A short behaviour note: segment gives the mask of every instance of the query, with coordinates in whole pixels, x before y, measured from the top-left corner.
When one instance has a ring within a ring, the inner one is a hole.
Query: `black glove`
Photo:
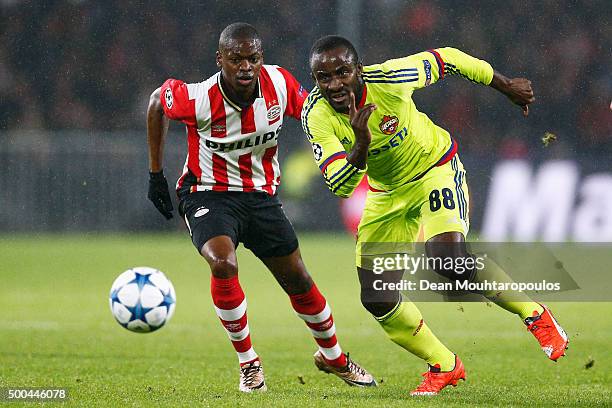
[[[149,182],[148,197],[163,216],[168,220],[173,217],[172,210],[173,212],[173,207],[169,193],[167,181],[162,171],[155,173],[149,171]]]

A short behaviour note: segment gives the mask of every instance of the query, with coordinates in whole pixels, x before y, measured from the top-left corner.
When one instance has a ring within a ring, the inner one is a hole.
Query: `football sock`
[[[312,286],[306,293],[289,296],[292,306],[297,314],[306,324],[312,333],[322,355],[329,364],[338,367],[345,367],[347,363],[346,357],[343,353],[335,335],[335,327],[331,310],[325,299],[313,282]]]
[[[424,360],[431,366],[439,365],[441,371],[450,371],[454,369],[455,361],[455,355],[441,343],[424,321],[420,312],[414,303],[408,300],[403,301],[400,299],[399,303],[389,312],[385,315],[380,317],[375,317],[386,333],[389,338],[398,345]]]
[[[493,290],[481,292],[488,299],[509,312],[519,315],[523,320],[533,315],[533,312],[542,313],[543,309],[539,304],[535,302],[525,293],[512,290],[504,291],[496,291]],[[484,260],[485,268],[478,271],[474,279],[476,282],[491,281],[511,283],[513,281],[499,265],[489,257]]]
[[[211,276],[211,293],[216,313],[219,318],[229,337],[233,346],[237,353],[240,365],[255,361],[259,358],[252,346],[246,312],[247,306],[246,300],[237,276],[226,279],[222,279]]]

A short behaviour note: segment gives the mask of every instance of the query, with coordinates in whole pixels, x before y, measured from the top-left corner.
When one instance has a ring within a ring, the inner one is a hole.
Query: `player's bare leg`
[[[395,283],[401,280],[404,271],[386,271],[381,274],[375,274],[373,271],[357,267],[361,288],[361,299],[363,306],[375,317],[390,339],[401,347],[427,362],[429,369],[427,373],[423,374],[425,378],[421,385],[410,394],[413,395],[436,395],[443,388],[449,384],[455,386],[458,380],[466,378],[465,371],[460,359],[445,346],[433,333],[424,320],[416,305],[402,296],[397,290],[375,290],[374,281],[381,280],[385,283]]]
[[[246,300],[238,279],[238,267],[234,244],[229,236],[217,236],[207,241],[203,246],[200,252],[209,264],[211,271],[211,293],[216,312],[229,337],[238,356],[240,367],[240,373],[239,390],[243,392],[266,391],[266,387],[263,370],[259,357],[252,346],[246,311],[247,307]]]
[[[301,257],[300,250],[298,249],[286,256],[262,258],[262,261],[271,272],[284,291],[290,296],[305,293],[312,287],[314,283],[311,277],[307,271],[304,263]]]
[[[298,316],[305,321],[319,347],[318,351],[314,355],[315,365],[322,371],[336,375],[351,386],[376,386],[376,381],[368,372],[349,358],[348,354],[344,354],[336,338],[334,322],[330,307],[306,270],[299,248],[287,256],[273,257],[261,259],[272,273],[283,289],[289,296],[292,305]]]
[[[549,358],[554,361],[565,354],[569,341],[567,335],[555,319],[550,311],[546,306],[536,303],[523,292],[509,291],[487,291],[482,293],[485,297],[504,309],[520,316],[527,328],[537,339],[542,349]],[[464,259],[471,256],[467,250],[464,235],[458,232],[447,232],[435,236],[428,240],[426,244],[427,257],[436,257],[445,259],[449,257],[455,258],[460,257]],[[453,269],[443,270],[436,270],[436,272],[452,280],[468,280],[478,282],[486,281],[512,282],[511,278],[491,258],[485,258],[485,268],[481,270],[474,270],[469,273],[457,274]]]

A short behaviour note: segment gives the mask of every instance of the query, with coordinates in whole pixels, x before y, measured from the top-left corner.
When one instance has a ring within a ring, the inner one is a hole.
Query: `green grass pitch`
[[[253,343],[264,364],[269,392],[245,396],[237,391],[238,373],[236,356],[215,315],[209,293],[209,271],[185,235],[86,235],[2,236],[0,242],[0,387],[68,387],[71,398],[64,406],[215,406],[353,406],[400,407],[415,406],[610,406],[612,377],[612,320],[610,303],[559,303],[551,306],[571,337],[569,355],[556,364],[548,360],[519,320],[501,309],[481,304],[433,304],[420,304],[421,311],[436,334],[465,361],[467,380],[435,397],[410,398],[408,392],[420,382],[420,374],[427,368],[421,361],[390,342],[361,305],[353,262],[353,245],[350,237],[339,235],[302,235],[301,246],[306,265],[333,308],[341,346],[375,375],[381,383],[377,389],[352,389],[334,377],[318,372],[311,361],[316,346],[303,322],[296,317],[285,294],[258,260],[242,248],[239,252],[240,278],[249,303],[249,317]],[[177,294],[177,311],[169,325],[152,334],[134,334],[118,326],[109,311],[108,294],[112,281],[122,270],[141,265],[153,266],[165,272],[173,281]],[[590,369],[584,367],[590,358],[595,362]]]

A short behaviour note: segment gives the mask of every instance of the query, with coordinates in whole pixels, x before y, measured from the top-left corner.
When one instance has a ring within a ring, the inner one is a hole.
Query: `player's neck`
[[[254,84],[252,88],[247,89],[243,92],[238,92],[227,83],[228,82],[224,80],[222,72],[221,75],[221,85],[226,96],[235,104],[242,108],[245,108],[253,104],[257,96],[258,79]]]

